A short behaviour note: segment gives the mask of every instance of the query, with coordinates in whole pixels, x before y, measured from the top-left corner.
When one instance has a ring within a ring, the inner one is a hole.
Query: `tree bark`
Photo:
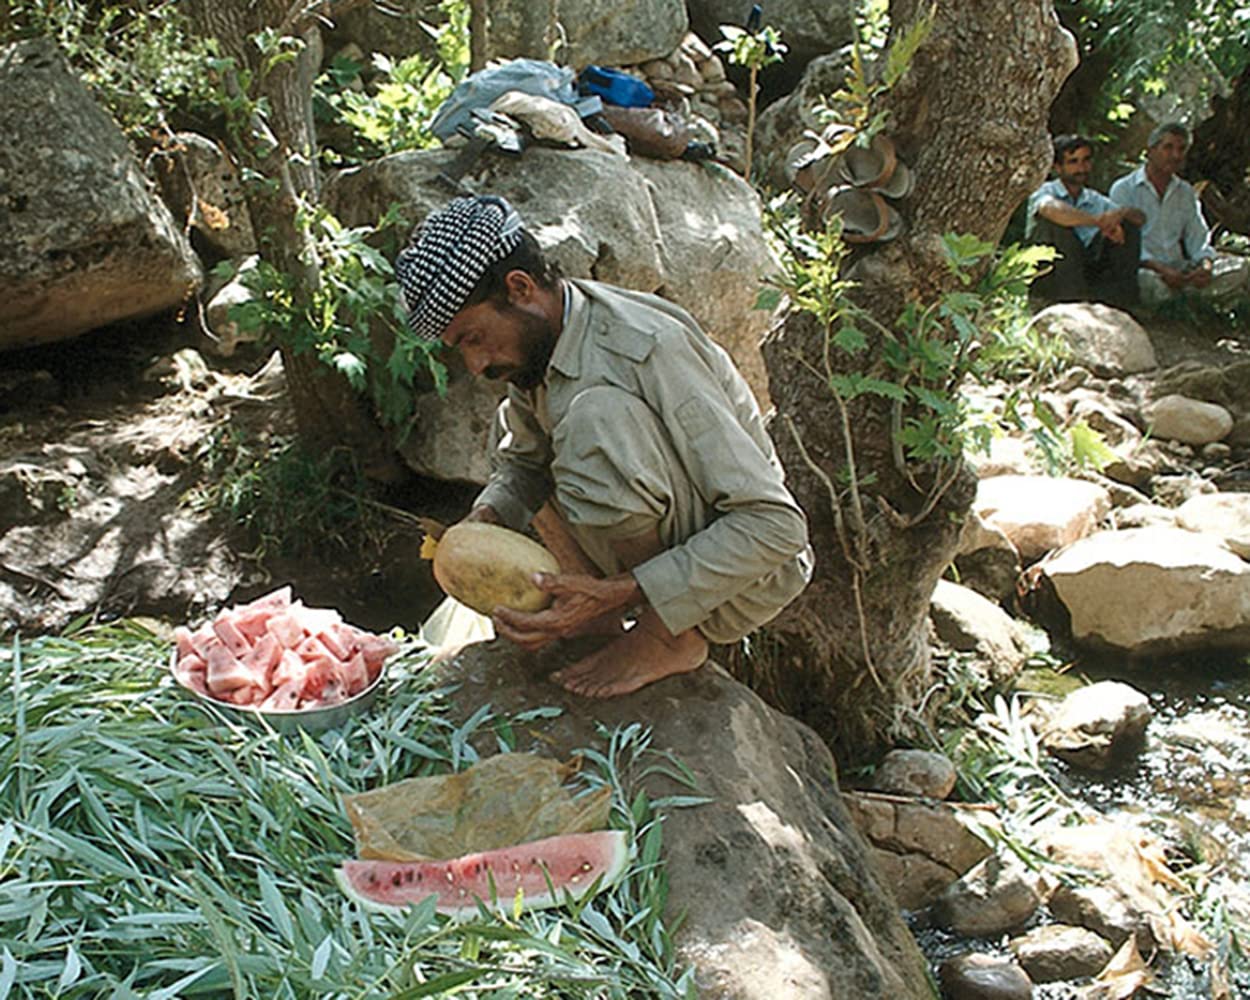
[[[927,617],[932,590],[950,560],[975,490],[975,478],[961,462],[901,468],[896,459],[894,404],[880,396],[862,395],[841,406],[822,375],[828,355],[836,372],[859,371],[886,378],[881,337],[870,338],[868,351],[855,356],[827,349],[827,332],[812,315],[792,311],[762,345],[776,411],[771,429],[791,487],[808,515],[818,564],[810,587],[753,643],[751,657],[735,657],[735,669],[778,707],[805,720],[824,736],[843,765],[865,759],[924,725],[933,705]],[[1018,203],[1043,179],[1051,157],[1047,123],[1051,101],[1077,60],[1073,40],[1060,26],[1050,0],[938,0],[931,30],[905,75],[885,97],[895,146],[916,174],[916,190],[900,207],[908,225],[904,236],[861,253],[849,272],[859,283],[855,300],[882,326],[893,331],[907,302],[929,302],[956,284],[941,251],[941,235],[959,232],[997,243]],[[894,0],[889,11],[896,39],[930,3]]]
[[[1203,202],[1212,221],[1218,221],[1233,232],[1250,235],[1250,185],[1246,182],[1250,169],[1250,131],[1245,127],[1250,118],[1250,66],[1246,66],[1235,81],[1230,95],[1212,100],[1213,114],[1195,128],[1184,175],[1192,181],[1207,181],[1216,189],[1204,188]]]
[[[316,206],[321,198],[311,89],[321,61],[320,25],[352,8],[365,5],[370,0],[317,0],[294,4],[289,0],[192,0],[189,11],[199,33],[216,39],[223,53],[252,81],[246,95],[237,72],[225,81],[239,100],[265,101],[265,113],[241,114],[230,122],[228,145],[239,166],[265,181],[244,186],[261,256],[292,281],[293,308],[298,309],[311,302],[321,279],[309,235],[297,220],[300,208]],[[310,352],[298,352],[288,343],[280,343],[286,380],[301,440],[315,454],[344,445],[357,454],[367,474],[382,480],[397,478],[400,467],[367,403],[342,376],[326,367]],[[294,59],[268,60],[253,39],[266,28],[299,42]]]

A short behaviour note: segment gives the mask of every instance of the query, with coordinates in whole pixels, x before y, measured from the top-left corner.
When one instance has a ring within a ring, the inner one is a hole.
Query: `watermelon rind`
[[[547,889],[523,894],[519,905],[521,911],[539,910],[582,899],[618,882],[626,870],[629,859],[628,841],[624,831],[613,831],[557,836],[493,852],[481,852],[484,856],[534,848],[550,850],[554,842],[566,839],[594,838],[597,851],[607,856],[606,860],[594,879],[576,884],[555,884],[548,870],[544,870]],[[478,917],[484,910],[505,915],[511,914],[517,903],[515,896],[505,893],[497,896],[489,868],[481,894],[473,890],[464,903],[437,902],[436,912],[455,919],[470,919]],[[397,904],[387,902],[369,895],[352,882],[345,865],[335,869],[335,878],[344,894],[370,913],[401,913],[409,907],[438,894],[432,893]],[[445,862],[433,862],[428,864],[453,864],[458,858]]]

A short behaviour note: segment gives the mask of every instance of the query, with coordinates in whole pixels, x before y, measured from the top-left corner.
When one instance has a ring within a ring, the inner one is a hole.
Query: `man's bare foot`
[[[633,629],[570,666],[552,674],[552,679],[570,691],[589,697],[605,698],[628,694],[665,677],[691,671],[702,665],[708,655],[708,643],[696,629],[690,629],[674,637],[649,608],[642,615]]]

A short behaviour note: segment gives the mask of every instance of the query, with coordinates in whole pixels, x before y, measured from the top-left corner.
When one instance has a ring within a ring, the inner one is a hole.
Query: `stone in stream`
[[[1036,983],[1047,983],[1096,975],[1112,958],[1113,950],[1109,942],[1097,933],[1084,927],[1061,924],[1052,924],[1036,928],[1008,942],[1010,949],[1031,980]]]
[[[1049,752],[1071,764],[1092,770],[1104,770],[1137,754],[1144,746],[1146,729],[1153,715],[1147,696],[1130,685],[1115,681],[1102,681],[1079,689],[1068,695],[1053,712],[1041,733],[1042,743]]]
[[[1197,649],[1250,649],[1250,566],[1215,538],[1179,528],[1148,527],[1116,531],[1103,531],[1064,548],[1041,563],[1040,568],[1069,614],[1072,637],[1083,646],[1144,656],[1152,656]]]
[[[1029,1000],[1033,995],[1033,985],[1026,973],[1013,959],[969,952],[948,960],[938,970],[944,996],[952,1000]]]
[[[946,889],[933,905],[933,919],[936,924],[963,936],[989,937],[1021,927],[1031,918],[1043,901],[1039,876],[1028,869],[1013,854],[991,855]]]

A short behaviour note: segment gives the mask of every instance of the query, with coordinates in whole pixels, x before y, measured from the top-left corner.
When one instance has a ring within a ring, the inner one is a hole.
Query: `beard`
[[[507,371],[496,367],[487,368],[483,374],[492,379],[504,378],[512,384],[525,391],[533,390],[542,382],[555,347],[558,331],[547,321],[509,304],[505,310],[519,321],[519,343],[523,358],[521,365]]]

